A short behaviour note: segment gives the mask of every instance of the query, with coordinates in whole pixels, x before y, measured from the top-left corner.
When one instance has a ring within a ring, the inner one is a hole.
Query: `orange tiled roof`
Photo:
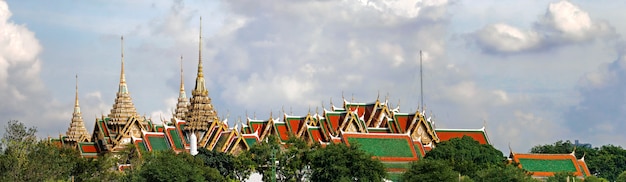
[[[484,129],[485,128],[480,128],[482,129],[435,129],[435,132],[440,141],[447,141],[453,138],[461,138],[464,136],[468,136],[479,142],[481,144],[490,144],[490,142]]]
[[[558,172],[572,172],[575,176],[580,177],[589,176],[590,174],[586,164],[583,159],[577,160],[573,153],[569,154],[520,154],[512,153],[512,160],[520,164],[520,167],[533,173],[533,176],[538,177],[548,177],[553,175]]]

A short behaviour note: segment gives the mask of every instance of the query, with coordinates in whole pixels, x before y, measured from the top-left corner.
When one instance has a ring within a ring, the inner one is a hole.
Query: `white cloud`
[[[482,47],[487,47],[494,51],[499,52],[515,52],[532,49],[538,46],[541,42],[541,37],[537,32],[533,31],[524,31],[512,26],[505,24],[500,23],[496,24],[490,25],[478,31],[476,35],[477,37],[476,42]]]
[[[592,20],[588,13],[568,1],[563,0],[555,3],[551,3],[543,16],[534,22],[533,28],[529,30],[525,30],[503,23],[491,24],[469,35],[470,39],[476,43],[484,52],[491,53],[512,53],[541,50],[550,48],[556,46],[561,46],[574,43],[581,43],[596,39],[615,35],[614,31],[611,25],[603,21],[596,21]]]
[[[0,99],[2,103],[0,106],[0,123],[12,120],[19,120],[25,124],[38,127],[40,131],[49,132],[48,127],[64,118],[59,114],[63,112],[56,109],[60,104],[55,100],[50,98],[39,76],[41,69],[41,62],[38,58],[42,48],[34,33],[28,29],[25,25],[18,25],[11,21],[12,14],[6,2],[0,0]]]

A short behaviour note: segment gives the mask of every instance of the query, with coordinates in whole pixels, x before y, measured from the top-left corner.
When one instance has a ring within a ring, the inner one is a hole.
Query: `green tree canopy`
[[[226,179],[221,175],[217,169],[206,166],[203,165],[203,161],[197,159],[187,153],[183,153],[177,154],[170,150],[169,151],[153,152],[148,152],[142,155],[143,163],[138,169],[138,171],[134,171],[129,177],[131,181],[154,181],[158,182],[173,181],[226,181]]]
[[[524,170],[512,165],[493,165],[479,171],[474,179],[475,181],[484,182],[499,182],[503,181],[512,182],[538,182],[534,179]]]
[[[231,178],[235,178],[234,172],[236,163],[235,162],[235,157],[229,154],[212,150],[208,150],[205,148],[198,149],[198,153],[195,157],[201,160],[205,166],[211,167],[217,169],[221,175]]]
[[[487,168],[493,165],[500,165],[504,163],[504,157],[502,152],[489,145],[483,145],[468,136],[465,136],[461,138],[454,138],[440,143],[432,150],[426,154],[425,158],[428,159],[442,160],[447,162],[452,166],[455,171],[459,172],[463,175],[469,176],[473,178],[479,170]]]
[[[459,173],[453,170],[452,166],[449,165],[447,161],[432,159],[424,159],[412,163],[409,169],[403,174],[402,179],[403,182],[437,182],[458,181]]]
[[[626,181],[626,171],[624,171],[620,173],[616,179],[616,181]]]
[[[313,181],[366,181],[382,181],[386,176],[385,168],[379,160],[373,159],[371,155],[360,149],[355,145],[347,146],[342,143],[338,144],[331,144],[319,149],[315,150],[312,155],[310,168],[312,172],[310,180]]]
[[[554,176],[548,177],[546,180],[546,182],[568,182],[573,180],[571,179],[577,178],[572,174],[574,173],[566,172],[557,172],[559,173],[555,173]]]
[[[595,176],[588,176],[583,180],[586,182],[609,182],[608,180],[603,178],[599,178]]]

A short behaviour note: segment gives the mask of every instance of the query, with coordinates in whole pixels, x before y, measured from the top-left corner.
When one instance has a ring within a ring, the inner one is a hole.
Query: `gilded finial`
[[[124,40],[122,35],[121,37],[121,68],[120,83],[125,83],[125,78],[124,57]]]
[[[76,73],[75,78],[75,95],[76,93],[75,98],[75,107],[79,107],[78,92],[78,77]]]
[[[180,91],[184,91],[184,87],[183,74],[183,57],[181,54],[180,59]]]
[[[198,73],[198,77],[203,77],[203,73],[202,58],[202,26],[202,17],[200,17],[200,22],[199,39],[199,56]]]

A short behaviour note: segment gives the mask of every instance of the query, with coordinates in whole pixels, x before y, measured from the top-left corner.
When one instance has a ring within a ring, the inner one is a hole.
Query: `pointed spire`
[[[124,48],[124,40],[122,35],[121,38],[121,62],[120,79],[119,88],[112,108],[108,116],[111,120],[110,124],[119,126],[124,125],[129,118],[135,116],[144,124],[144,119],[141,119],[137,113],[129,93],[128,88],[125,77],[125,71]]]
[[[122,93],[128,93],[128,91],[125,78],[125,74],[124,59],[124,40],[122,35],[121,38],[121,69],[120,76],[119,91],[117,92]]]
[[[200,16],[200,23],[199,42],[199,53],[197,77],[196,80],[195,87],[192,94],[194,96],[208,96],[208,92],[205,85],[205,80],[203,74],[203,70],[202,53],[202,19]]]
[[[78,96],[78,77],[77,75],[75,76],[76,80],[75,97],[74,113],[80,113],[79,101]]]
[[[84,125],[82,114],[80,110],[78,96],[78,77],[76,74],[76,86],[75,91],[76,95],[75,100],[74,110],[71,122],[69,127],[66,133],[67,137],[65,140],[67,142],[71,145],[73,145],[77,144],[77,142],[89,141],[89,135]]]
[[[194,89],[192,91],[192,96],[190,100],[191,105],[189,106],[189,110],[186,116],[186,120],[188,124],[185,130],[189,132],[197,132],[198,137],[202,138],[200,131],[207,131],[211,122],[218,121],[217,113],[214,109],[211,103],[211,99],[208,95],[208,91],[205,84],[205,79],[203,75],[202,53],[202,21],[200,17],[199,47],[198,70]]]
[[[179,98],[186,98],[186,96],[184,88],[183,65],[183,57],[181,54],[180,59],[180,91]]]
[[[186,120],[186,117],[189,109],[190,103],[186,95],[184,88],[183,65],[183,57],[181,54],[180,59],[180,90],[177,104],[173,116],[178,119],[182,120]]]
[[[200,17],[199,34],[199,58],[198,73],[198,77],[203,77],[203,73],[202,56],[202,17]]]

